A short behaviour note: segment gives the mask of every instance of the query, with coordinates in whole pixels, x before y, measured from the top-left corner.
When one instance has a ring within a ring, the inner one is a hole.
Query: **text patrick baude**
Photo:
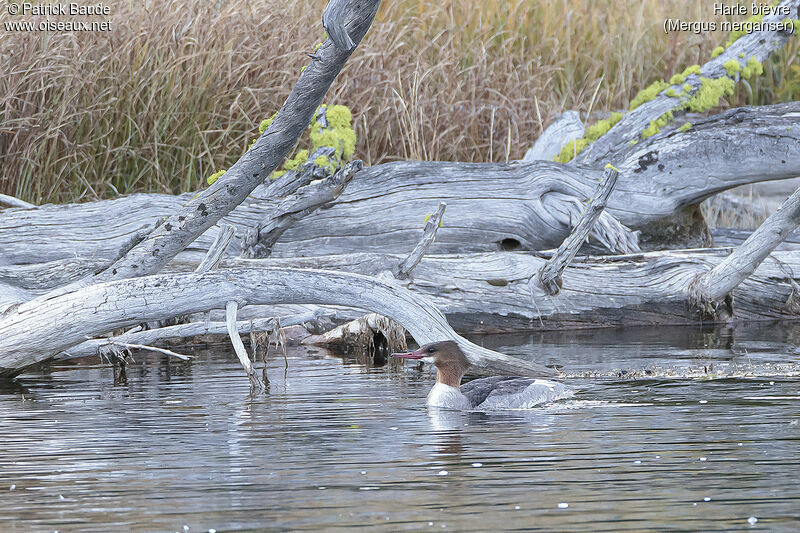
[[[60,3],[34,4],[25,2],[20,4],[21,8],[17,14],[22,15],[34,15],[55,16],[59,15],[72,16],[89,16],[102,15],[106,16],[110,15],[111,11],[110,7],[101,3],[89,5],[83,5],[76,2],[65,4]]]

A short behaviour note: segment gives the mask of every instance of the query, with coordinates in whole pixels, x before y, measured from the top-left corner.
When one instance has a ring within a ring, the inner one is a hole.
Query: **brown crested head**
[[[463,352],[455,341],[448,340],[430,343],[422,346],[417,350],[413,352],[392,354],[392,356],[401,358],[422,360],[426,362],[434,364],[437,368],[437,381],[455,387],[459,387],[461,379],[471,365]]]

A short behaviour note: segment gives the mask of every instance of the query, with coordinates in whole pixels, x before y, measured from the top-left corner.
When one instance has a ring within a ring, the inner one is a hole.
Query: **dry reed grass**
[[[319,22],[325,1],[247,1],[111,1],[113,31],[106,33],[5,33],[1,24],[12,19],[3,9],[0,18],[0,191],[36,203],[102,198],[137,191],[174,193],[202,187],[204,177],[236,160],[255,133],[260,120],[271,115],[285,99],[322,30]],[[713,21],[712,1],[678,0],[527,0],[400,0],[384,3],[371,30],[329,93],[327,101],[351,106],[359,139],[356,155],[370,164],[403,158],[474,161],[504,161],[520,157],[546,124],[565,109],[598,112],[622,109],[641,87],[709,57],[711,50],[725,39],[722,34],[665,34],[659,29],[664,16]],[[796,38],[767,66],[765,75],[732,99],[731,104],[762,103],[800,98],[800,71],[797,67],[798,48]]]

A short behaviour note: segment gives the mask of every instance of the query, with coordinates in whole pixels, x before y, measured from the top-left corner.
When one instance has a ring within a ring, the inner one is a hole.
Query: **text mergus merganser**
[[[436,383],[428,395],[426,403],[429,407],[437,407],[462,410],[526,409],[540,404],[547,403],[573,395],[573,391],[561,383],[545,380],[521,377],[498,376],[476,379],[461,386],[461,380],[471,364],[455,341],[441,341],[424,345],[415,351],[406,353],[393,353],[393,357],[417,360],[434,364],[437,369]]]

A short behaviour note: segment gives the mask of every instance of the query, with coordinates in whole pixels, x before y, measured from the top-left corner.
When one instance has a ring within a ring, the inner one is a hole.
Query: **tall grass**
[[[131,0],[111,2],[113,30],[106,33],[13,33],[2,30],[2,23],[13,19],[2,9],[0,22],[0,191],[36,203],[102,198],[137,191],[176,193],[201,187],[205,176],[236,161],[257,130],[258,121],[271,115],[285,99],[322,32],[320,20],[325,1]],[[712,0],[541,0],[385,0],[371,29],[328,94],[326,101],[351,106],[359,139],[356,156],[371,164],[404,158],[474,161],[501,161],[518,158],[553,118],[566,109],[601,112],[625,108],[636,91],[656,78],[664,78],[688,65],[708,60],[712,48],[725,41],[723,34],[664,34],[660,27],[665,16],[714,21]],[[739,91],[729,104],[764,103],[800,98],[798,47],[796,38],[766,67],[764,76]]]

